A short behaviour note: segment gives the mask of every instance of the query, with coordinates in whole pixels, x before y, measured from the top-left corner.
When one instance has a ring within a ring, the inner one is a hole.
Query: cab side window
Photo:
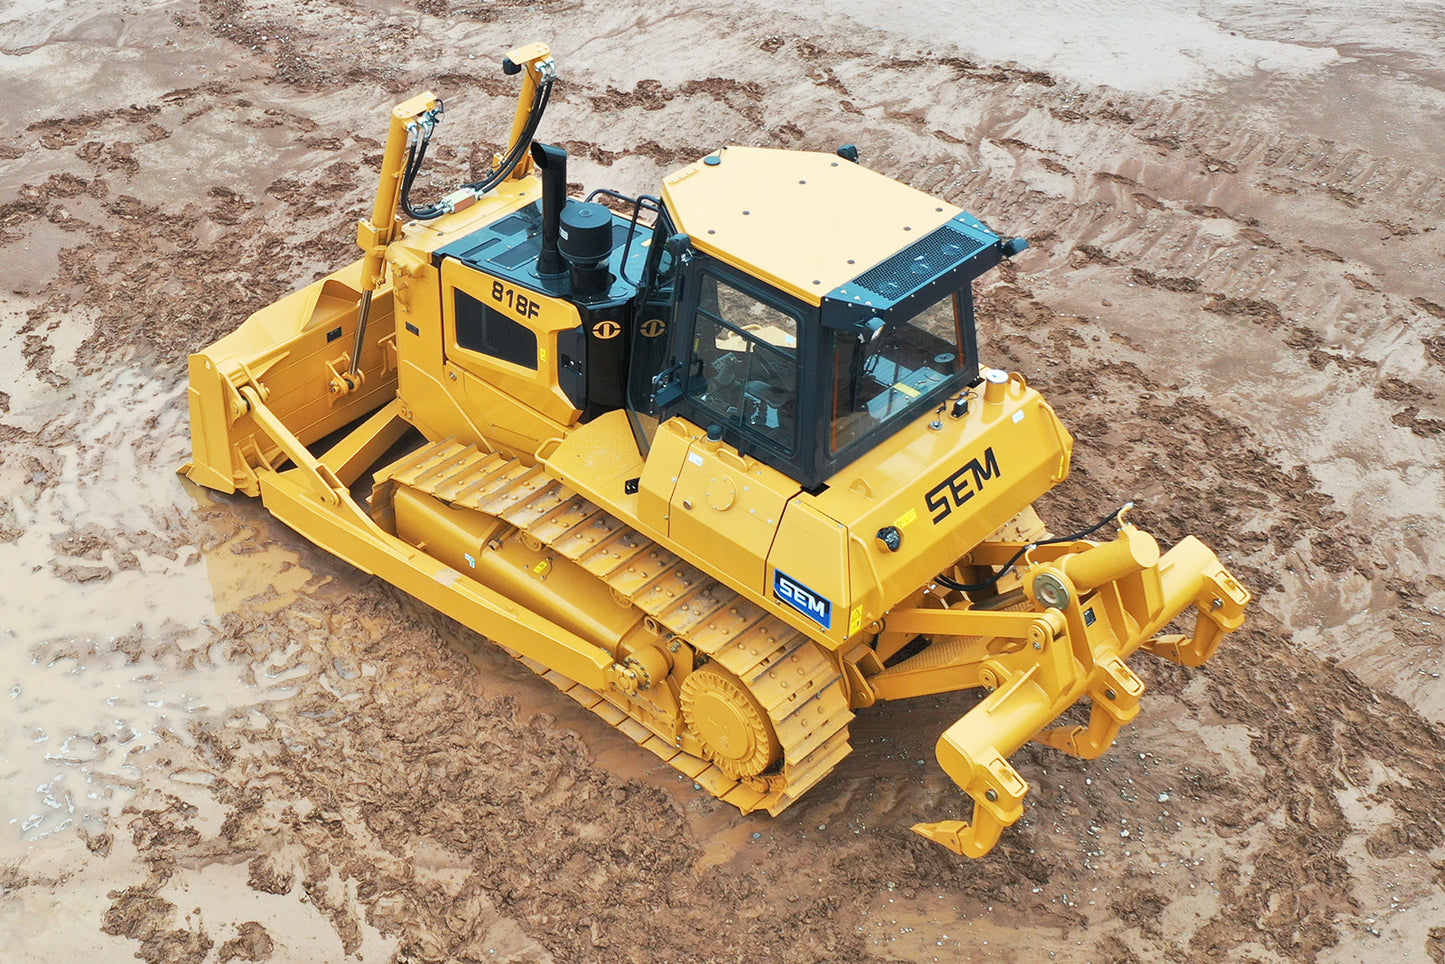
[[[694,335],[692,373],[688,388],[689,397],[718,422],[761,436],[787,453],[795,449],[797,433],[797,351],[798,321],[794,316],[710,274],[701,275]]]
[[[457,343],[462,348],[494,357],[535,371],[538,367],[538,346],[536,334],[530,329],[495,310],[459,288],[455,288],[455,298]]]

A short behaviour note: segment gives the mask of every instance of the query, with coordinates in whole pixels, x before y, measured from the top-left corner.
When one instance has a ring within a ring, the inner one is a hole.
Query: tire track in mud
[[[228,90],[179,90],[146,108],[84,116],[76,124],[58,118],[32,125],[32,130],[66,129],[75,135],[59,142],[41,137],[42,151],[56,151],[72,170],[22,188],[18,199],[0,206],[0,227],[9,243],[52,225],[63,233],[55,276],[43,286],[21,335],[76,315],[92,317],[95,331],[80,347],[74,361],[83,373],[138,356],[171,366],[189,352],[231,329],[239,318],[287,293],[321,265],[332,265],[347,257],[352,247],[329,222],[363,202],[370,157],[335,162],[305,188],[301,206],[248,197],[223,184],[214,184],[201,195],[150,203],[128,192],[143,169],[127,136],[130,115],[146,118],[150,126],[180,131],[197,115],[188,111],[197,101],[209,99],[205,113],[220,109],[256,126],[284,124]],[[27,366],[52,379],[48,366],[52,351],[38,334],[27,349]],[[153,177],[168,161],[146,159],[146,172]],[[286,232],[308,229],[313,238],[297,243]],[[327,198],[338,200],[334,211],[316,203]],[[130,162],[118,168],[109,158],[124,156]]]
[[[225,659],[261,663],[278,650],[327,668],[309,678],[287,712],[256,730],[241,717],[194,726],[194,765],[218,775],[211,789],[225,816],[216,831],[216,817],[176,796],[144,796],[127,807],[127,830],[151,868],[147,882],[114,895],[105,926],[140,941],[144,959],[200,960],[216,939],[202,930],[171,927],[166,884],[181,870],[218,864],[243,868],[249,888],[263,894],[300,896],[330,923],[347,954],[358,951],[370,934],[396,943],[398,961],[491,960],[498,946],[517,951],[516,925],[541,943],[527,945],[562,960],[633,960],[644,946],[650,961],[693,961],[700,939],[709,959],[751,961],[763,945],[779,960],[872,960],[836,920],[850,905],[846,898],[811,900],[779,912],[776,892],[750,873],[701,871],[686,815],[673,792],[597,767],[583,742],[545,712],[524,719],[512,696],[485,696],[490,687],[465,654],[478,640],[369,579],[368,595],[343,614],[333,608],[335,591],[269,616],[235,613],[220,627]],[[507,657],[494,651],[480,657],[493,667],[506,666]],[[841,868],[820,866],[803,872],[835,875]]]
[[[1328,660],[1297,649],[1287,628],[1257,608],[1247,629],[1227,640],[1216,659],[1202,672],[1210,710],[1249,728],[1251,752],[1261,767],[1262,781],[1231,786],[1233,814],[1224,824],[1262,829],[1265,837],[1228,863],[1231,880],[1219,913],[1189,938],[1193,961],[1217,960],[1223,949],[1261,939],[1290,960],[1309,961],[1339,941],[1341,921],[1361,915],[1348,854],[1360,848],[1350,837],[1368,833],[1364,846],[1375,859],[1431,854],[1445,842],[1445,821],[1426,801],[1445,791],[1445,738],[1402,701],[1380,693]],[[1162,384],[1132,363],[1090,361],[1092,342],[1080,336],[1048,342],[1058,366],[1034,382],[1085,438],[1076,451],[1075,479],[1046,498],[1047,517],[1066,529],[1108,512],[1108,493],[1126,496],[1141,470],[1168,481],[1149,483],[1162,495],[1144,501],[1139,512],[1165,545],[1191,532],[1204,534],[1256,594],[1281,588],[1268,561],[1289,557],[1303,534],[1329,540],[1330,552],[1317,563],[1329,573],[1352,569],[1369,579],[1376,576],[1372,540],[1335,507],[1303,467],[1287,471],[1249,428]],[[981,300],[982,310],[1010,335],[1010,345],[1031,342],[1036,351],[1011,349],[1005,354],[1038,357],[1045,338],[1068,322],[1006,284]],[[1347,792],[1367,795],[1372,805],[1393,807],[1393,818],[1371,830],[1356,823],[1361,814],[1346,814],[1338,798]],[[1192,672],[1151,660],[1141,674],[1158,691],[1174,692]],[[1175,439],[1209,439],[1209,458]],[[1381,782],[1372,769],[1383,766],[1393,776]],[[1265,509],[1272,521],[1267,530],[1258,526]]]

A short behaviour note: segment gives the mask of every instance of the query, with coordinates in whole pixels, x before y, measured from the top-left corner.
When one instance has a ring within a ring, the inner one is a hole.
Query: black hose
[[[508,178],[526,155],[549,101],[554,77],[545,75],[537,88],[521,135],[500,162],[479,181],[461,185],[461,189],[470,190],[479,195],[491,190]],[[401,190],[401,207],[408,218],[415,220],[430,220],[447,213],[448,209],[440,202],[420,207],[412,207],[411,194],[414,181],[423,164],[434,124],[422,124],[417,138],[412,142],[404,169]]]
[[[976,584],[964,584],[943,575],[938,576],[936,582],[950,589],[968,593],[988,589],[1012,569],[1015,563],[1026,553],[1039,546],[1071,542],[1086,538],[1114,520],[1123,512],[1133,506],[1133,501],[1121,506],[1094,525],[1071,535],[1042,540],[1023,547],[1017,552],[992,576]]]
[[[419,124],[419,133],[409,146],[408,158],[404,168],[401,189],[401,207],[408,218],[416,220],[431,220],[445,212],[440,204],[433,204],[420,208],[412,207],[410,197],[413,183],[423,164],[433,129],[433,124]]]
[[[526,155],[550,99],[553,77],[547,74],[538,86],[523,130],[509,152],[492,171],[479,181],[462,185],[464,189],[472,190],[480,194],[490,191],[507,178]]]

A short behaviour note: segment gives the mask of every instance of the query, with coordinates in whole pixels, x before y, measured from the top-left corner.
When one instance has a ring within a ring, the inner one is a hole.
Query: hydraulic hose
[[[479,181],[462,185],[463,189],[471,190],[478,194],[486,193],[508,178],[516,167],[526,156],[549,101],[554,78],[550,71],[543,75],[543,79],[537,87],[524,130],[495,168]]]
[[[495,167],[478,181],[462,185],[459,191],[469,191],[478,196],[492,190],[508,178],[525,157],[550,99],[554,76],[549,69],[543,76],[535,91],[524,128]],[[410,199],[414,182],[423,164],[430,139],[440,114],[440,106],[437,111],[419,120],[415,126],[403,175],[400,200],[402,209],[408,218],[416,220],[430,220],[450,212],[452,208],[446,199],[429,205],[414,207]]]
[[[443,204],[438,203],[419,208],[413,207],[411,203],[411,192],[413,183],[423,164],[436,121],[436,116],[429,114],[416,122],[408,146],[408,157],[404,168],[400,196],[401,207],[408,218],[419,220],[430,220],[446,212]]]
[[[936,581],[947,588],[962,592],[972,592],[981,591],[992,587],[1013,568],[1014,564],[1026,553],[1039,546],[1071,542],[1086,538],[1116,519],[1125,511],[1133,507],[1134,502],[1128,502],[1118,508],[1094,525],[1073,534],[1037,541],[1021,548],[995,574],[980,582],[972,584],[961,583],[949,577],[940,574]]]

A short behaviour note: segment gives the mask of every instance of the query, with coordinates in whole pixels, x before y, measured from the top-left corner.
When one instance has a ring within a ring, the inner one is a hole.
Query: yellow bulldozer
[[[1051,537],[1031,504],[1068,475],[1073,438],[1025,377],[980,363],[971,282],[1026,247],[956,207],[861,166],[848,146],[832,154],[727,146],[664,178],[660,197],[597,190],[585,200],[567,198],[566,151],[533,140],[557,75],[547,46],[513,49],[501,66],[522,83],[510,141],[485,177],[421,206],[412,193],[443,104],[428,92],[394,108],[372,217],[359,223],[361,259],[263,309],[188,361],[194,458],[181,470],[199,485],[253,496],[304,537],[489,637],[630,738],[742,812],[780,813],[847,757],[853,713],[878,702],[970,688],[988,692],[938,739],[937,760],[975,803],[972,818],[913,827],[961,855],[984,856],[1021,813],[1028,785],[1007,758],[1031,739],[1084,758],[1102,754],[1137,712],[1144,686],[1126,662],[1137,649],[1198,667],[1241,622],[1250,595],[1193,536],[1167,551],[1116,513],[1083,533]],[[1088,714],[1067,725],[1059,716],[1087,698]],[[1193,608],[1192,635],[1165,632]],[[1107,542],[1088,538],[1109,523],[1118,528]]]

